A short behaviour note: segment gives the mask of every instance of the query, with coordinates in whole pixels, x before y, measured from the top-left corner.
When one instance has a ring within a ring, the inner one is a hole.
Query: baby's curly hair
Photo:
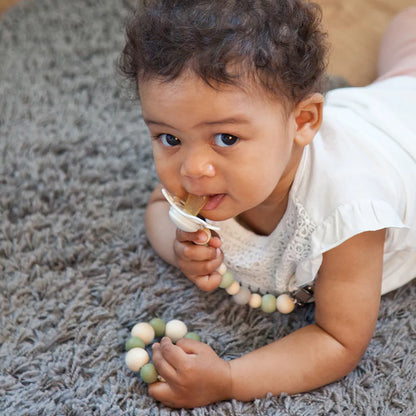
[[[239,85],[244,76],[251,76],[275,97],[296,104],[314,92],[325,92],[326,35],[321,28],[321,8],[316,4],[305,0],[141,0],[126,30],[126,44],[120,57],[119,66],[122,74],[137,85],[137,81],[155,76],[167,81],[174,80],[189,68],[212,87],[224,84]],[[239,74],[234,69],[239,67]]]

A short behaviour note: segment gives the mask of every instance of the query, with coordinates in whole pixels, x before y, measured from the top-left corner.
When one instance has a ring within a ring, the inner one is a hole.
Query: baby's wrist
[[[221,383],[223,384],[222,388],[223,388],[221,400],[228,400],[235,399],[233,385],[234,387],[233,379],[231,362],[226,360],[223,360],[226,366],[225,376],[226,378],[225,383]]]

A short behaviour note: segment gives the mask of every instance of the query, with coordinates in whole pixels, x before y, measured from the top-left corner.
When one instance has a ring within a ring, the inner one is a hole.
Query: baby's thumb
[[[211,233],[209,229],[205,228],[192,233],[190,232],[186,232],[179,229],[177,229],[176,236],[177,240],[181,242],[185,242],[189,241],[199,245],[204,245],[208,243],[211,237]]]

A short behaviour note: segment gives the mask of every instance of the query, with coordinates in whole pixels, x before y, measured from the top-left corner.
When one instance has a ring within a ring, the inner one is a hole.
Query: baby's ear
[[[322,123],[323,107],[324,98],[322,94],[314,93],[314,94],[303,100],[297,105],[294,111],[296,126],[296,130],[295,143],[301,146],[305,146],[311,142],[318,131]]]

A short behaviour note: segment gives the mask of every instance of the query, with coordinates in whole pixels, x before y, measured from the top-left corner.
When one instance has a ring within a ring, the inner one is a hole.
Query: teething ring
[[[188,332],[188,328],[182,321],[174,319],[166,323],[160,318],[154,318],[148,322],[139,322],[131,329],[131,336],[126,342],[125,347],[127,352],[125,358],[125,362],[128,368],[134,372],[139,372],[142,381],[149,384],[159,381],[164,382],[165,380],[158,374],[154,364],[150,362],[151,356],[145,346],[151,346],[156,339],[165,336],[169,337],[174,344],[182,338],[188,338],[200,341],[200,336],[193,332]]]

